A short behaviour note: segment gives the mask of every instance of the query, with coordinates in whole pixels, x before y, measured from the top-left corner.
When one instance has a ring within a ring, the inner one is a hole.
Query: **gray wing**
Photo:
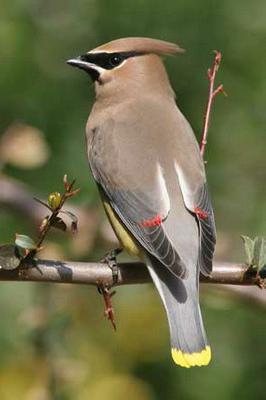
[[[144,165],[143,154],[139,154],[139,149],[132,145],[121,142],[117,143],[118,138],[110,133],[110,125],[109,125],[107,134],[103,125],[96,134],[89,144],[89,160],[92,172],[97,183],[120,220],[127,229],[144,248],[147,252],[155,257],[175,275],[183,278],[186,272],[186,268],[176,251],[171,241],[165,231],[163,221],[166,219],[170,209],[170,204],[162,173],[156,159],[156,154],[151,155],[148,163]],[[154,165],[148,170],[147,165]]]
[[[193,211],[197,218],[199,226],[200,236],[199,262],[200,270],[203,274],[207,276],[211,273],[212,269],[212,264],[216,241],[216,232],[214,216],[213,210],[210,198],[208,194],[207,186],[205,183],[198,191],[197,195],[198,197],[195,203],[195,207]],[[198,208],[199,212],[195,212]]]
[[[186,208],[192,213],[194,214],[199,226],[200,242],[198,264],[199,262],[200,271],[205,275],[209,275],[212,270],[212,263],[216,241],[216,230],[213,210],[207,187],[205,180],[201,179],[201,176],[198,176],[198,182],[193,185],[193,180],[189,178],[189,173],[183,169],[181,173],[181,167],[177,168],[177,169],[180,186]]]
[[[209,275],[212,270],[212,263],[216,241],[216,230],[213,210],[207,187],[204,164],[200,152],[199,147],[191,127],[183,116],[181,114],[180,120],[182,131],[185,135],[188,152],[178,152],[179,157],[176,160],[175,167],[184,201],[186,207],[190,212],[194,214],[198,222],[199,227],[200,239],[199,256],[198,261],[201,272],[205,275]]]

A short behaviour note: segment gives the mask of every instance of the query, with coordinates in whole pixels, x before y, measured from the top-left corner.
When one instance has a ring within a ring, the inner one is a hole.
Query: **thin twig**
[[[74,180],[70,183],[67,182],[67,177],[65,174],[64,179],[64,186],[65,190],[63,194],[61,196],[58,192],[59,197],[59,201],[57,205],[53,208],[50,206],[37,199],[36,200],[49,208],[51,212],[50,216],[46,217],[42,222],[40,226],[40,231],[36,247],[36,250],[30,251],[31,255],[34,255],[37,251],[41,249],[41,246],[52,226],[54,226],[59,214],[62,210],[62,208],[69,197],[73,197],[77,192],[78,194],[79,189],[74,190],[73,192],[74,183],[75,185],[75,180]]]
[[[200,150],[202,157],[204,156],[205,149],[207,142],[207,138],[210,120],[211,109],[213,104],[214,99],[218,93],[222,93],[225,95],[227,94],[224,92],[223,85],[221,84],[215,89],[214,90],[215,78],[217,73],[221,62],[222,54],[218,51],[214,50],[215,56],[212,67],[208,69],[209,89],[208,99],[206,109],[204,116],[204,120]]]

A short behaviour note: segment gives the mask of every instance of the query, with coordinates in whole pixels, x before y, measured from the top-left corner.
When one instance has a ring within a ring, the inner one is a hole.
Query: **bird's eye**
[[[123,60],[121,55],[117,54],[112,56],[109,58],[109,64],[113,67],[115,67],[119,65]]]

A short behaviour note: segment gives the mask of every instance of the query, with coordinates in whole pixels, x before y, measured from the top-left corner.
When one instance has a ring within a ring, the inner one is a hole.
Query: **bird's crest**
[[[119,39],[109,42],[94,49],[89,53],[108,52],[130,52],[151,53],[155,54],[162,55],[166,54],[171,55],[184,52],[185,51],[176,44],[160,40],[148,38],[138,37],[131,37]]]

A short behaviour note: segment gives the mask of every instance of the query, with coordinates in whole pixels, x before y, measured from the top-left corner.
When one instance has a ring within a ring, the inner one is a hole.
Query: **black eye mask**
[[[142,52],[137,52],[132,51],[128,52],[120,52],[108,53],[104,52],[98,53],[90,53],[79,56],[82,61],[92,63],[100,67],[105,69],[110,70],[118,66],[125,60],[132,57],[144,55],[146,53]]]

